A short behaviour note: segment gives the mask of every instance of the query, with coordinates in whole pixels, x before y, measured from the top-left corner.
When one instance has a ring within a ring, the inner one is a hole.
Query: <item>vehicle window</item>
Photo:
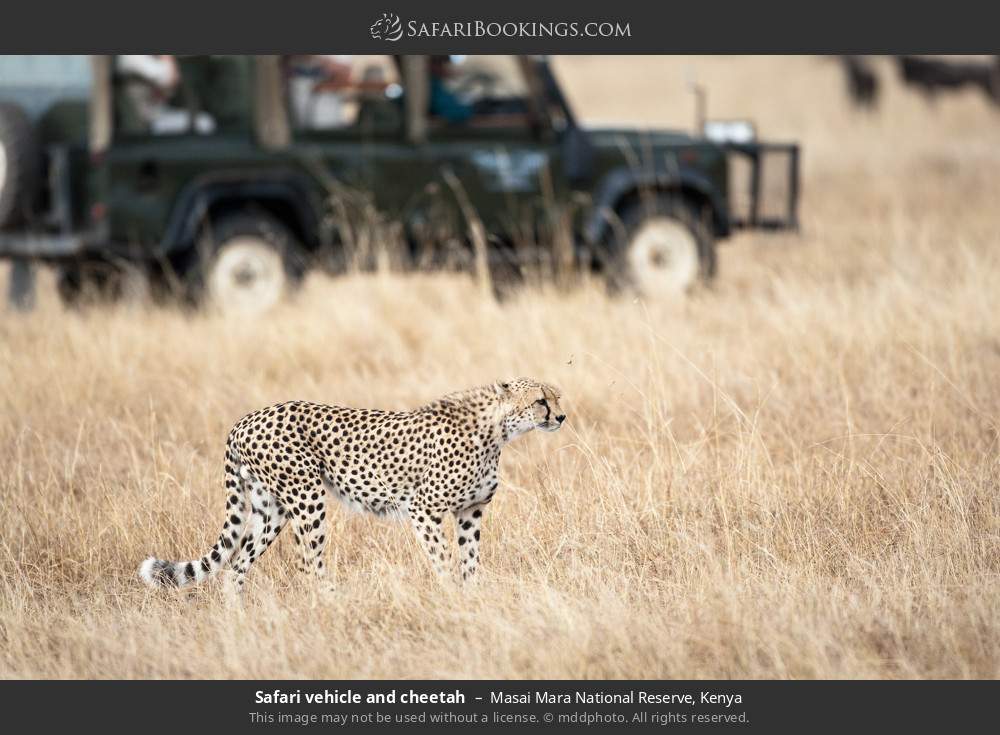
[[[207,56],[124,55],[116,57],[114,69],[116,128],[121,134],[142,136],[205,135],[228,132],[245,132],[251,130],[251,58],[243,56]]]
[[[397,132],[402,126],[401,88],[399,82],[399,70],[392,57],[373,55],[350,56],[340,55],[287,56],[285,63],[289,102],[293,127],[299,131],[332,131],[358,128],[374,132]]]
[[[92,75],[88,56],[77,55],[0,55],[0,83],[3,87],[28,86],[64,87],[88,89]]]
[[[527,125],[529,120],[528,87],[517,57],[497,55],[452,56],[430,56],[429,61],[430,93],[429,114],[432,124],[465,124],[488,127],[503,127]]]
[[[68,99],[85,100],[90,96],[92,73],[89,57],[80,55],[0,55],[0,96],[16,102],[32,117],[40,116],[55,102]]]

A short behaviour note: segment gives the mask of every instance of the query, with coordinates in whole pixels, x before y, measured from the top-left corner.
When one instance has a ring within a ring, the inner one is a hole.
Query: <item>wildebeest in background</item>
[[[893,57],[900,75],[905,84],[915,87],[921,92],[932,99],[941,91],[957,89],[969,86],[977,87],[995,104],[1000,105],[1000,56],[979,60],[949,60],[910,55]],[[871,61],[871,57],[847,55],[839,57],[845,75],[849,95],[855,105],[862,108],[872,109],[877,106],[879,91],[879,81]]]
[[[849,95],[856,106],[866,108],[874,108],[877,103],[879,88],[879,80],[866,57],[851,55],[839,56],[845,74]]]

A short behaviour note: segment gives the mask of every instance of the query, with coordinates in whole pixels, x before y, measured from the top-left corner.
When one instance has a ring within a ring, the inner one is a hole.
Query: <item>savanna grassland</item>
[[[803,228],[798,236],[742,236],[721,246],[719,280],[681,302],[609,298],[598,284],[525,289],[498,305],[461,274],[311,277],[300,297],[262,318],[241,320],[136,304],[65,312],[45,278],[34,313],[0,317],[0,677],[630,677],[1000,677],[1000,297],[1000,111],[971,90],[927,103],[880,66],[885,94],[878,112],[850,110],[835,63],[813,58],[576,58],[556,60],[571,98],[586,119],[687,127],[694,114],[684,78],[689,67],[708,88],[712,115],[753,117],[766,137],[800,140],[804,147]],[[319,594],[294,571],[294,545],[283,536],[251,572],[244,609],[231,610],[213,583],[188,594],[146,590],[134,574],[143,557],[193,558],[214,542],[223,518],[222,446],[231,424],[251,409],[290,398],[394,409],[412,407],[459,388],[523,374],[560,385],[570,419],[558,434],[528,434],[505,449],[500,490],[486,515],[479,582],[463,589],[437,583],[407,527],[332,510],[328,554],[337,590]]]

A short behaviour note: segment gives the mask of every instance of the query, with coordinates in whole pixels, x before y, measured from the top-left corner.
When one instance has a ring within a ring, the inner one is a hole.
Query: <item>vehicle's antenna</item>
[[[685,68],[685,76],[688,88],[693,94],[695,98],[695,135],[700,136],[704,134],[705,124],[707,117],[707,90],[704,85],[698,84],[696,70],[692,67]]]

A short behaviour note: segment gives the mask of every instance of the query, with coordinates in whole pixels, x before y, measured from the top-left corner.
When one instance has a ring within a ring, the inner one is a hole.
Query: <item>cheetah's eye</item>
[[[542,398],[534,402],[538,405],[540,405],[544,407],[547,407],[547,402],[545,398]]]

